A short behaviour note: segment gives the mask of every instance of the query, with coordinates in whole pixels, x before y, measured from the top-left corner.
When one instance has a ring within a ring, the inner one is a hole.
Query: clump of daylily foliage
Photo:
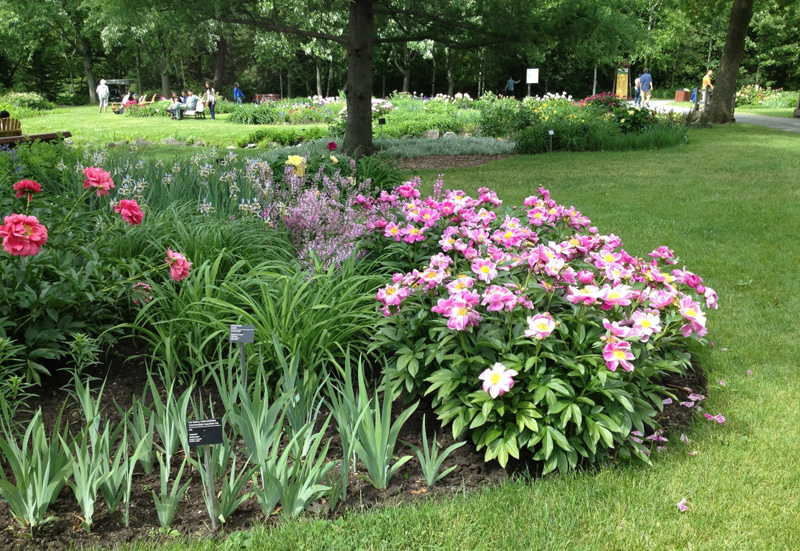
[[[668,372],[684,372],[690,365],[689,347],[692,342],[705,343],[706,323],[704,308],[717,308],[717,294],[686,268],[679,269],[672,250],[662,246],[642,259],[625,252],[619,237],[599,232],[577,209],[557,204],[545,188],[525,200],[522,209],[506,208],[493,191],[483,187],[475,199],[458,190],[441,193],[442,181],[437,182],[433,195],[422,199],[416,180],[374,198],[362,198],[361,203],[377,217],[367,225],[388,241],[388,257],[396,259],[398,271],[376,297],[392,321],[378,336],[380,344],[393,352],[389,373],[394,383],[413,395],[431,395],[439,420],[452,426],[454,437],[469,432],[478,449],[485,449],[486,461],[496,459],[503,465],[526,452],[545,463],[544,471],[572,469],[581,461],[596,462],[612,455],[648,461],[649,447],[629,435],[657,431],[655,417],[669,393],[657,380]]]

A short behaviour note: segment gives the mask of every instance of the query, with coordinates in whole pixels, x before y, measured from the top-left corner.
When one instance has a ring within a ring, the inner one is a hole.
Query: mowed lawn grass
[[[220,147],[235,146],[238,140],[247,138],[261,126],[237,124],[228,121],[229,114],[216,115],[216,120],[211,120],[207,111],[205,120],[187,117],[179,121],[160,116],[150,117],[135,117],[123,115],[117,115],[110,111],[100,114],[96,106],[58,107],[42,116],[21,119],[21,123],[24,134],[31,134],[68,131],[72,133],[71,140],[78,145],[91,145],[102,147],[111,142],[119,142],[125,140],[133,143],[138,137],[156,144],[169,137],[187,143],[201,142],[207,146]],[[318,126],[328,128],[323,124],[307,124],[300,127],[307,128]],[[288,128],[287,124],[279,126]]]
[[[727,417],[725,425],[699,418],[687,433],[692,443],[687,447],[671,434],[668,452],[658,454],[652,467],[636,464],[551,476],[536,480],[516,479],[482,491],[417,505],[352,512],[334,521],[307,518],[256,531],[248,550],[330,549],[553,550],[800,550],[800,327],[800,277],[796,274],[799,255],[800,136],[754,126],[738,125],[693,130],[687,146],[665,150],[612,153],[564,153],[511,158],[474,168],[443,171],[445,187],[474,193],[482,185],[495,189],[506,204],[519,204],[540,186],[548,188],[557,202],[577,207],[604,232],[619,235],[630,254],[645,255],[659,245],[669,245],[680,258],[679,268],[686,266],[719,292],[720,308],[707,314],[711,346],[697,355],[711,382],[704,411]],[[138,544],[129,549],[217,549],[218,541],[184,541]],[[420,172],[429,190],[438,171]],[[680,513],[676,504],[685,497],[690,510]]]

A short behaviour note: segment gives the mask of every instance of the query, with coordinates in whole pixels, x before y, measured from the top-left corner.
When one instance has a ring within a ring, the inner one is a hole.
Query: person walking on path
[[[702,104],[706,106],[706,96],[709,89],[713,94],[714,85],[710,82],[713,74],[713,70],[709,69],[705,75],[702,80],[702,93],[703,91],[702,100]]]
[[[650,74],[648,68],[643,68],[643,74],[639,78],[641,86],[642,103],[649,108],[650,104],[651,95],[654,88],[652,76]]]
[[[204,96],[205,102],[208,107],[210,112],[211,120],[215,120],[215,91],[208,81],[206,81],[205,84]]]
[[[241,105],[244,98],[245,97],[243,93],[239,87],[239,82],[235,83],[234,88],[233,98],[237,103],[237,104]]]
[[[515,84],[521,82],[518,80],[514,80],[512,75],[511,77],[510,75],[509,79],[506,84],[505,91],[507,91],[511,97],[515,97]]]
[[[103,113],[104,108],[107,113],[108,103],[110,92],[105,79],[101,79],[99,84],[96,89],[97,96],[99,101],[99,113]]]
[[[641,81],[640,77],[635,78],[634,95],[634,105],[637,107],[641,107]]]

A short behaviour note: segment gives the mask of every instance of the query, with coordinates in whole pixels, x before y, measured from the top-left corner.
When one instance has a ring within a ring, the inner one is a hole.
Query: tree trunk
[[[87,39],[83,38],[80,41],[80,45],[84,71],[86,76],[90,100],[91,103],[97,103],[98,99],[96,93],[96,88],[95,77],[93,73],[91,49],[90,45]]]
[[[288,98],[292,98],[293,96],[292,81],[291,69],[287,69],[287,77],[286,75],[287,88],[286,97]]]
[[[448,90],[447,94],[452,97],[455,92],[455,70],[458,64],[458,51],[447,48],[446,51],[446,67],[448,83]],[[480,89],[479,94],[480,96]]]
[[[322,98],[322,79],[319,60],[318,56],[314,56],[315,65],[316,81],[316,94]]]
[[[597,67],[595,64],[594,68],[593,77],[593,85],[592,96],[596,95],[597,83]],[[615,78],[615,82],[616,84],[616,80]]]
[[[225,67],[225,60],[227,47],[227,43],[224,38],[220,38],[217,44],[217,49],[214,55],[214,65],[213,86],[215,90],[221,90],[223,84]]]
[[[744,53],[745,39],[748,28],[753,12],[753,0],[734,0],[730,13],[729,26],[715,85],[713,100],[710,107],[709,116],[712,123],[721,124],[732,122],[733,117],[733,111],[738,73]]]
[[[435,97],[435,92],[436,70],[436,62],[434,53],[432,48],[431,56],[432,66],[431,92],[431,97]]]
[[[330,91],[331,83],[333,79],[333,59],[331,59],[329,66],[327,81],[326,88],[326,92],[325,96],[330,98]]]
[[[136,63],[137,85],[137,92],[140,96],[143,92],[142,80],[141,73],[141,55],[140,46],[137,42],[135,51],[136,57]]]
[[[160,72],[161,78],[162,95],[167,98],[171,97],[170,96],[170,76],[166,67]]]
[[[343,153],[353,156],[370,155],[373,151],[373,144],[371,110],[371,101],[373,89],[372,77],[374,42],[374,0],[353,0],[350,5],[349,14],[347,47],[348,63],[348,71],[346,87],[347,111],[348,115],[343,146]]]
[[[402,57],[402,65],[395,58],[394,63],[403,76],[402,92],[409,92],[410,86],[410,78],[411,64],[416,55],[408,48],[408,44],[404,42]]]

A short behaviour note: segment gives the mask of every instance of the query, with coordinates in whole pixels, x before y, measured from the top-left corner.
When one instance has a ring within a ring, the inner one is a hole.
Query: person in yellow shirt
[[[713,92],[714,87],[711,81],[712,73],[713,75],[713,70],[709,69],[707,73],[702,80],[702,89],[703,93],[702,100],[703,105],[707,104],[706,103],[706,94],[709,89]]]

